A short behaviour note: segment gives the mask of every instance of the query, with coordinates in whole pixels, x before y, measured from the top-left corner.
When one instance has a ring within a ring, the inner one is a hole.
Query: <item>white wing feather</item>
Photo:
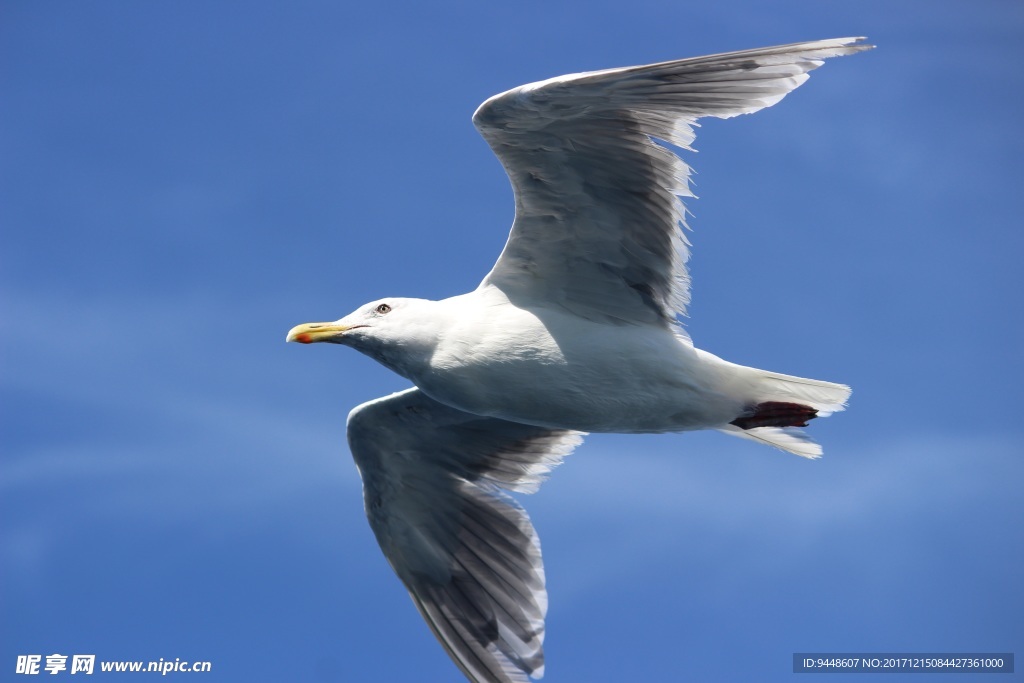
[[[696,120],[704,116],[726,118],[772,106],[804,81],[826,58],[870,49],[856,38],[843,38],[721,54],[655,64],[570,75],[522,86],[490,98],[475,113],[474,122],[504,166],[515,191],[516,216],[508,242],[496,264],[480,286],[497,285],[513,302],[546,301],[586,318],[619,323],[674,323],[689,302],[688,244],[680,227],[685,225],[685,208],[678,197],[691,196],[688,165],[651,137],[689,149]]]
[[[495,683],[521,683],[543,675],[543,637],[547,600],[539,541],[525,511],[500,489],[533,493],[550,471],[583,440],[580,433],[545,429],[466,413],[436,402],[415,388],[358,406],[349,416],[348,440],[363,480],[365,505],[370,524],[387,559],[408,590],[422,616],[460,669],[473,681]]]

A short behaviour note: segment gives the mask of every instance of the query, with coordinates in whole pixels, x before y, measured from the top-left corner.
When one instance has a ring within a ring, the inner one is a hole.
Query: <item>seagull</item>
[[[543,642],[548,601],[539,541],[528,515],[508,493],[532,493],[588,432],[656,433],[711,429],[750,439],[811,459],[823,451],[799,429],[810,420],[844,409],[850,387],[737,365],[695,347],[680,322],[690,298],[684,197],[691,197],[688,166],[666,144],[691,151],[697,118],[728,118],[770,107],[802,83],[825,59],[870,49],[863,38],[840,38],[757,49],[562,76],[518,87],[485,100],[472,120],[503,165],[515,192],[515,216],[509,238],[494,267],[474,291],[438,301],[409,298],[379,298],[334,322],[301,324],[288,331],[287,341],[336,343],[356,349],[412,382],[415,387],[359,405],[347,418],[348,443],[362,478],[366,515],[382,550],[430,628],[461,672],[475,683],[523,683],[544,674]]]

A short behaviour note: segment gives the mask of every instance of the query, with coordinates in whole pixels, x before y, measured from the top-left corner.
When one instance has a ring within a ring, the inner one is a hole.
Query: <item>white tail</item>
[[[800,403],[816,409],[819,417],[824,417],[844,409],[851,393],[851,388],[846,385],[817,380],[809,379],[761,370],[756,370],[760,380],[758,384],[758,401],[778,401]]]
[[[753,373],[754,387],[754,404],[769,402],[792,403],[809,406],[817,411],[817,417],[824,417],[844,409],[851,393],[851,388],[845,385],[793,376],[750,368],[745,368]],[[817,458],[822,455],[822,448],[801,430],[794,427],[757,427],[746,429],[730,424],[718,429],[724,433],[760,442],[803,457]]]

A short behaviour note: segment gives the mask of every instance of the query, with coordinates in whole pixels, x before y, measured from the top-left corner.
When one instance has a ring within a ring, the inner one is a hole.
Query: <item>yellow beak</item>
[[[308,323],[295,326],[287,333],[286,342],[297,342],[307,344],[317,342],[325,341],[345,332],[353,327],[348,325],[341,325],[334,323]]]

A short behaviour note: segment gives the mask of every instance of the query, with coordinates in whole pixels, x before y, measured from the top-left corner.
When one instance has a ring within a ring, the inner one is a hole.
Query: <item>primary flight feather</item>
[[[696,120],[704,116],[726,118],[772,106],[804,81],[827,58],[870,49],[857,37],[803,43],[564,76],[516,88],[488,99],[474,114],[474,123],[502,162],[514,188],[516,213],[510,236],[496,264],[475,291],[440,301],[394,298],[373,301],[335,322],[298,325],[288,333],[287,341],[336,343],[351,346],[412,381],[416,387],[360,405],[349,415],[348,440],[363,481],[366,512],[381,548],[429,626],[461,671],[475,682],[520,683],[544,675],[543,640],[547,600],[539,542],[525,511],[505,491],[532,493],[554,467],[580,443],[585,432],[666,432],[711,429],[750,438],[805,457],[819,457],[822,449],[799,430],[809,419],[843,409],[851,391],[847,386],[764,371],[730,363],[695,347],[678,322],[690,298],[683,197],[689,197],[689,167],[658,140],[689,150]]]

